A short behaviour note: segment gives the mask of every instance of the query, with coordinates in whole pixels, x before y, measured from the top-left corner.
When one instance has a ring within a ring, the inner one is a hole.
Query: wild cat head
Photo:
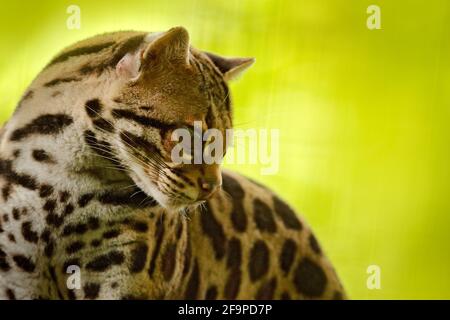
[[[93,120],[93,130],[97,130],[110,147],[110,153],[124,166],[136,185],[166,208],[181,208],[204,201],[221,187],[220,161],[194,161],[194,156],[202,155],[213,141],[223,139],[221,144],[215,144],[218,153],[225,154],[226,144],[226,130],[232,127],[230,95],[226,82],[238,76],[254,63],[254,58],[226,58],[194,49],[190,46],[188,33],[183,27],[176,27],[166,32],[147,35],[141,45],[135,50],[125,53],[115,67],[118,84],[111,99],[111,106],[102,106],[108,114],[108,121],[98,115],[100,101],[93,99],[86,104],[86,110]]]

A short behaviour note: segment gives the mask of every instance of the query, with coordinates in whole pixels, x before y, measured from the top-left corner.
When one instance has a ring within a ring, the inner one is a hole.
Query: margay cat
[[[200,51],[190,46],[188,33],[183,27],[176,27],[164,33],[120,32],[101,35],[80,42],[68,48],[50,62],[29,87],[12,117],[0,132],[0,298],[17,299],[326,299],[346,297],[341,284],[310,229],[285,202],[266,188],[232,172],[222,171],[218,165],[175,165],[170,161],[171,133],[175,128],[190,127],[195,120],[202,121],[204,127],[225,130],[232,127],[229,91],[226,82],[240,74],[253,63],[253,59],[230,59]],[[67,289],[68,266],[79,266],[81,288]]]

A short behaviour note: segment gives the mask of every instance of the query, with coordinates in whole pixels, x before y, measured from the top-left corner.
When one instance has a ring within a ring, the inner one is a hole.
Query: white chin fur
[[[157,187],[152,184],[154,183],[149,182],[145,182],[141,179],[135,174],[133,173],[131,177],[137,186],[149,196],[150,196],[155,200],[163,207],[167,209],[169,209],[167,204],[168,200],[166,196],[159,191]]]
[[[170,210],[181,211],[190,205],[188,204],[177,204],[173,203],[170,198],[165,195],[150,181],[144,181],[138,177],[138,175],[132,172],[131,177],[137,186],[149,196],[150,196],[160,204],[164,208]]]

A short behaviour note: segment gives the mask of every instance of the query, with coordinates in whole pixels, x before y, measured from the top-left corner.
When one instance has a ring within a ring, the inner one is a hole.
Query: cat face
[[[165,32],[148,37],[148,42],[135,52],[126,54],[115,68],[121,84],[113,100],[112,117],[114,119],[117,136],[109,142],[120,162],[126,166],[134,182],[146,193],[166,208],[177,209],[200,203],[213,195],[221,187],[220,163],[208,164],[204,161],[194,163],[193,153],[202,154],[212,139],[201,134],[210,129],[220,132],[224,143],[221,151],[224,155],[226,147],[225,131],[232,126],[230,100],[227,81],[240,74],[253,63],[254,59],[228,59],[202,52],[190,47],[188,33],[184,28],[178,27]],[[180,128],[189,133],[190,147],[182,149],[180,156],[191,160],[180,162],[174,160],[174,147],[180,143],[189,147],[185,140],[176,135]],[[201,140],[201,146],[193,142],[196,138]]]

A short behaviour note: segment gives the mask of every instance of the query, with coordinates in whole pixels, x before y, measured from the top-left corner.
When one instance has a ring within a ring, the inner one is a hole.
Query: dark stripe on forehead
[[[193,56],[192,56],[190,60],[192,66],[194,66],[196,70],[200,73],[201,73],[202,78],[206,81],[205,75],[203,73],[203,69],[198,60],[197,57]]]
[[[208,99],[208,100],[212,100],[211,94],[209,88],[208,82],[199,61],[196,60],[198,59],[193,58],[192,60],[193,64],[197,69],[201,76],[203,81],[201,90],[207,95]],[[214,126],[214,104],[210,103],[209,104],[209,105],[206,117],[205,116],[205,121],[208,128],[213,128]]]
[[[15,130],[12,134],[10,138],[11,141],[19,141],[33,134],[50,135],[59,133],[67,127],[73,123],[73,119],[69,116],[64,114],[46,114],[34,119],[34,120],[23,127]]]
[[[205,88],[210,99],[216,98],[216,101],[219,106],[225,103],[226,109],[229,112],[231,108],[231,104],[229,96],[229,90],[227,85],[223,78],[222,74],[209,62],[205,62],[201,59],[193,58],[192,61],[200,73],[203,78]],[[223,95],[217,94],[216,90],[220,90]],[[206,72],[210,76],[206,79]]]
[[[228,86],[224,80],[222,75],[219,75],[217,71],[213,67],[208,64],[210,63],[206,63],[211,74],[215,76],[212,77],[214,83],[216,87],[221,89],[222,93],[222,95],[214,95],[214,97],[218,99],[220,101],[220,105],[225,104],[226,110],[230,111],[231,107],[230,94]]]
[[[208,128],[208,129],[213,128],[214,128],[215,116],[213,112],[213,107],[210,105],[207,112],[205,119],[206,124]]]
[[[111,41],[112,42],[108,42],[101,44],[76,48],[67,52],[63,53],[52,60],[47,66],[48,67],[54,64],[62,62],[67,60],[72,57],[90,54],[99,52],[114,45],[116,43]]]
[[[144,126],[167,130],[176,128],[176,125],[165,122],[152,118],[140,115],[137,114],[129,110],[121,109],[112,109],[112,116],[117,119],[125,119],[130,120]]]
[[[209,85],[209,84],[202,66],[200,62],[194,57],[192,57],[191,62],[192,62],[192,66],[195,68],[202,78],[201,91],[204,93],[210,98]]]
[[[222,89],[224,94],[226,94],[227,90],[226,89],[226,84],[223,78],[223,73],[219,72],[216,68],[215,65],[211,64],[209,61],[205,61],[205,59],[199,59],[199,65],[200,63],[202,69],[205,68],[207,69],[209,75],[211,75],[211,79]]]
[[[55,86],[62,83],[66,83],[74,81],[78,81],[82,80],[77,78],[71,77],[69,78],[58,78],[50,81],[44,84],[45,87],[50,87]]]

